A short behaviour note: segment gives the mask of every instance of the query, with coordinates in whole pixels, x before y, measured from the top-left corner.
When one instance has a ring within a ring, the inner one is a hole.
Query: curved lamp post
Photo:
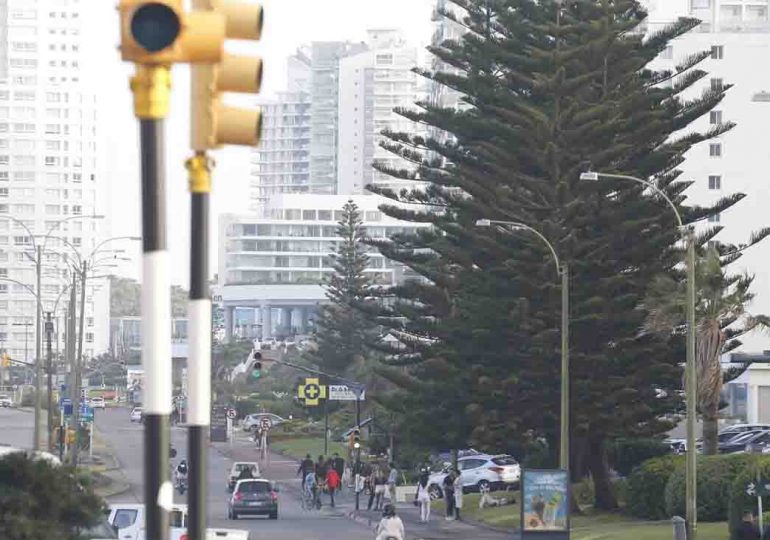
[[[560,411],[560,469],[570,471],[570,432],[569,405],[570,399],[569,394],[570,386],[569,363],[569,276],[568,265],[561,262],[555,249],[545,236],[534,228],[519,222],[484,219],[478,219],[475,224],[480,227],[489,227],[493,225],[507,226],[511,231],[528,231],[534,234],[549,248],[555,264],[557,273],[561,278],[561,388]]]
[[[651,189],[662,198],[671,208],[674,212],[679,230],[686,244],[687,292],[686,310],[687,322],[685,384],[687,418],[686,419],[686,504],[687,538],[694,540],[696,535],[697,523],[696,463],[697,457],[695,428],[697,411],[697,395],[695,355],[695,240],[693,229],[684,226],[680,211],[667,194],[651,181],[628,175],[593,172],[589,171],[581,174],[579,179],[587,181],[597,181],[602,178],[633,181]]]

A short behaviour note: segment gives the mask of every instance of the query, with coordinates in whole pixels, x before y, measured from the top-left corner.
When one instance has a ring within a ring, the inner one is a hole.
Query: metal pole
[[[35,424],[34,429],[34,450],[41,450],[41,432],[42,410],[41,388],[42,384],[42,369],[41,346],[42,340],[41,323],[42,315],[40,301],[41,296],[42,253],[41,246],[37,246],[35,263],[36,265],[36,317],[35,350],[35,399],[34,420]],[[26,341],[26,326],[25,328],[25,343]]]
[[[81,370],[82,372],[83,354],[84,324],[85,318],[86,283],[87,265],[84,261],[80,270],[80,301],[79,326],[77,340],[77,350],[73,361],[74,371],[74,381],[75,393],[73,401],[74,446],[73,455],[73,465],[77,465],[79,455],[80,439],[80,411],[82,387]],[[77,312],[73,309],[73,315]]]
[[[210,163],[205,153],[199,152],[186,163],[190,176],[191,208],[190,299],[188,310],[190,321],[190,360],[188,364],[188,418],[190,478],[188,499],[189,509],[188,536],[190,540],[205,540],[207,516],[207,450],[211,408],[211,304],[208,281],[209,229],[209,206],[211,186]],[[232,446],[232,432],[229,439]],[[232,421],[227,419],[231,427]]]
[[[169,419],[172,407],[171,331],[169,261],[167,247],[166,220],[165,165],[163,159],[163,119],[168,113],[170,82],[170,70],[168,66],[138,64],[136,74],[131,80],[135,111],[140,124],[143,243],[143,282],[141,304],[142,316],[142,363],[144,371],[144,501],[146,512],[146,537],[151,540],[169,540],[169,513],[173,500],[173,489],[169,476]]]
[[[354,470],[355,472],[354,476],[355,482],[355,509],[357,512],[360,508],[360,497],[359,480],[361,471],[360,470],[360,444],[356,451]],[[356,389],[356,428],[360,431],[360,393],[359,389]]]
[[[570,384],[569,357],[569,276],[568,265],[564,264],[561,269],[561,385],[561,414],[560,437],[560,468],[569,471],[570,467]]]
[[[328,398],[324,402],[324,415],[325,419],[324,428],[324,456],[328,456],[328,441],[329,431],[328,422],[329,418],[328,409]]]
[[[52,316],[51,312],[47,312],[46,315],[45,332],[46,338],[47,374],[47,399],[48,403],[47,408],[48,413],[47,416],[48,420],[47,424],[48,428],[48,445],[49,451],[53,451],[54,445],[54,418],[53,413],[54,409],[53,396],[53,360],[52,345],[53,329]]]
[[[79,389],[77,388],[76,373],[76,337],[77,273],[72,272],[72,283],[70,291],[70,300],[68,312],[67,340],[66,344],[67,358],[70,371],[69,382],[71,394],[71,400],[73,407],[73,419],[76,409],[76,404],[79,404]],[[70,460],[74,462],[74,458],[70,455]]]
[[[686,426],[687,430],[686,473],[686,504],[687,536],[688,540],[695,540],[697,532],[697,471],[696,467],[697,453],[696,445],[697,387],[697,376],[695,358],[695,323],[695,239],[692,231],[688,231],[686,236],[687,252],[687,334],[686,357],[686,399],[687,419]]]

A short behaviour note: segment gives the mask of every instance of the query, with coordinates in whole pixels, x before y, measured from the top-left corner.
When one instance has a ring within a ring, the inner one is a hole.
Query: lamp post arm
[[[540,238],[546,245],[550,251],[554,260],[556,267],[557,275],[561,275],[563,269],[560,260],[554,247],[546,237],[536,229],[523,223],[510,221],[496,220],[490,220],[490,223],[494,224],[512,226],[510,227],[524,229],[531,232]]]
[[[39,297],[32,287],[20,281],[10,278],[4,277],[0,277],[0,281],[5,281],[20,285],[24,287],[27,291],[35,297],[37,305],[43,310],[41,302]]]
[[[684,229],[684,225],[678,208],[666,193],[653,182],[636,177],[628,175],[605,173],[599,173],[599,177],[603,177],[630,180],[650,188],[663,198],[675,213],[678,225],[680,229]]]
[[[48,229],[43,237],[43,249],[44,251],[48,240],[53,232],[60,227],[62,223],[75,219],[101,219],[105,216],[99,215],[75,215],[65,218],[61,219],[57,221]]]

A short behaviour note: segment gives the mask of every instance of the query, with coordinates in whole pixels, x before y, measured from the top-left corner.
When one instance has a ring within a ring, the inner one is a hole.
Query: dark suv
[[[232,495],[228,501],[228,506],[227,510],[229,519],[237,519],[241,516],[252,515],[267,515],[271,519],[278,519],[278,487],[266,479],[245,479],[237,481]]]

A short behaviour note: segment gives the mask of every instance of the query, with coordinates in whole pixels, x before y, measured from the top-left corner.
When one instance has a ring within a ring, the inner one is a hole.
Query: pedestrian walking
[[[398,477],[398,470],[393,462],[391,462],[387,482],[387,497],[391,502],[395,501],[396,495],[396,488]]]
[[[455,513],[454,518],[460,521],[460,512],[462,508],[463,504],[463,487],[461,477],[459,470],[455,469],[454,471],[455,477],[454,484]]]
[[[430,521],[431,499],[428,487],[429,475],[426,473],[422,473],[418,481],[417,488],[415,495],[415,502],[420,506],[420,523],[427,523]]]
[[[454,483],[455,479],[454,474],[454,470],[450,469],[442,482],[442,486],[446,507],[446,520],[450,521],[455,519],[455,512],[454,508],[455,502],[454,491]]]
[[[378,473],[375,478],[375,510],[382,511],[385,497],[387,490],[387,477],[382,469],[378,469]]]
[[[736,532],[736,540],[758,540],[761,538],[759,529],[755,522],[754,514],[749,510],[744,511],[742,520]]]
[[[307,454],[305,459],[300,463],[297,473],[297,475],[301,475],[302,481],[302,489],[306,488],[305,487],[305,483],[307,474],[314,471],[314,464],[310,454]]]
[[[345,470],[345,460],[339,454],[335,452],[333,456],[332,462],[332,466],[335,470],[341,479],[343,478]]]
[[[315,465],[315,471],[318,478],[319,482],[321,482],[325,480],[328,468],[328,464],[323,455],[320,455]]]
[[[367,510],[371,510],[375,499],[375,486],[378,470],[376,466],[371,466],[369,469],[366,481],[366,484],[369,490],[369,498],[367,508]]]
[[[337,472],[334,468],[330,468],[327,474],[326,479],[326,483],[328,491],[330,498],[330,504],[333,509],[335,506],[335,493],[340,487],[340,477]]]

